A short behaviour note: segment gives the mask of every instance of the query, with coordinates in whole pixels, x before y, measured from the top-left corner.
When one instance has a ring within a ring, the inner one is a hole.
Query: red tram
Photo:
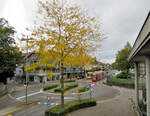
[[[93,73],[92,80],[92,82],[96,82],[103,79],[107,77],[107,72],[103,71],[104,72],[97,72]]]

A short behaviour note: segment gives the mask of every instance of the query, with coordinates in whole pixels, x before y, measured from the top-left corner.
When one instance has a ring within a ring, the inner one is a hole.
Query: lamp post
[[[28,48],[28,42],[29,40],[27,35],[27,39],[21,39],[21,41],[26,41],[26,48],[27,46],[26,51],[26,63],[25,63],[27,66],[28,62],[28,53],[29,55]],[[26,80],[25,84],[26,82],[25,88],[26,86],[25,97],[26,100],[25,101],[27,105],[27,91],[28,87],[27,89],[28,85],[28,77],[29,75],[27,71],[26,72]]]

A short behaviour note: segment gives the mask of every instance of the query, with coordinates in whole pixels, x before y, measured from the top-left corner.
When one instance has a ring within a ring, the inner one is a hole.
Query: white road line
[[[54,105],[56,103],[51,103],[51,105]]]
[[[91,86],[94,86],[96,84],[91,84]]]
[[[56,105],[59,105],[59,103],[56,103]]]
[[[33,93],[27,95],[28,97],[31,96],[41,93],[41,91]],[[22,96],[15,99],[17,99],[18,100],[26,97],[27,96]]]
[[[39,92],[43,92],[43,88],[39,90],[41,91]]]
[[[64,99],[76,99],[73,97],[64,97]],[[60,99],[60,97],[51,97],[51,99]]]
[[[16,100],[16,98],[11,96],[9,93],[8,96],[12,99]],[[23,101],[19,99],[18,99],[17,100],[21,102]]]
[[[76,99],[73,97],[64,97],[64,99]]]

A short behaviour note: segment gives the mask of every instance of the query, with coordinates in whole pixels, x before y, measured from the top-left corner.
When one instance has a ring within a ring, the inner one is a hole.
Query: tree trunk
[[[84,76],[86,80],[86,68],[84,66]]]
[[[61,88],[61,104],[63,108],[64,106],[64,83],[63,70],[63,63],[60,63],[60,72],[61,80],[60,78]]]

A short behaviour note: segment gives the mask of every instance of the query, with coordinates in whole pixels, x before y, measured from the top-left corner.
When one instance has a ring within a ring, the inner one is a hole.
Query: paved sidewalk
[[[115,88],[119,90],[120,90],[120,95],[115,97],[115,98],[110,99],[102,101],[98,101],[98,102],[97,106],[83,109],[76,111],[73,112],[67,115],[68,116],[136,116],[136,114],[133,110],[132,108],[133,104],[134,94],[134,90],[132,89],[128,89],[124,88],[114,87]]]

